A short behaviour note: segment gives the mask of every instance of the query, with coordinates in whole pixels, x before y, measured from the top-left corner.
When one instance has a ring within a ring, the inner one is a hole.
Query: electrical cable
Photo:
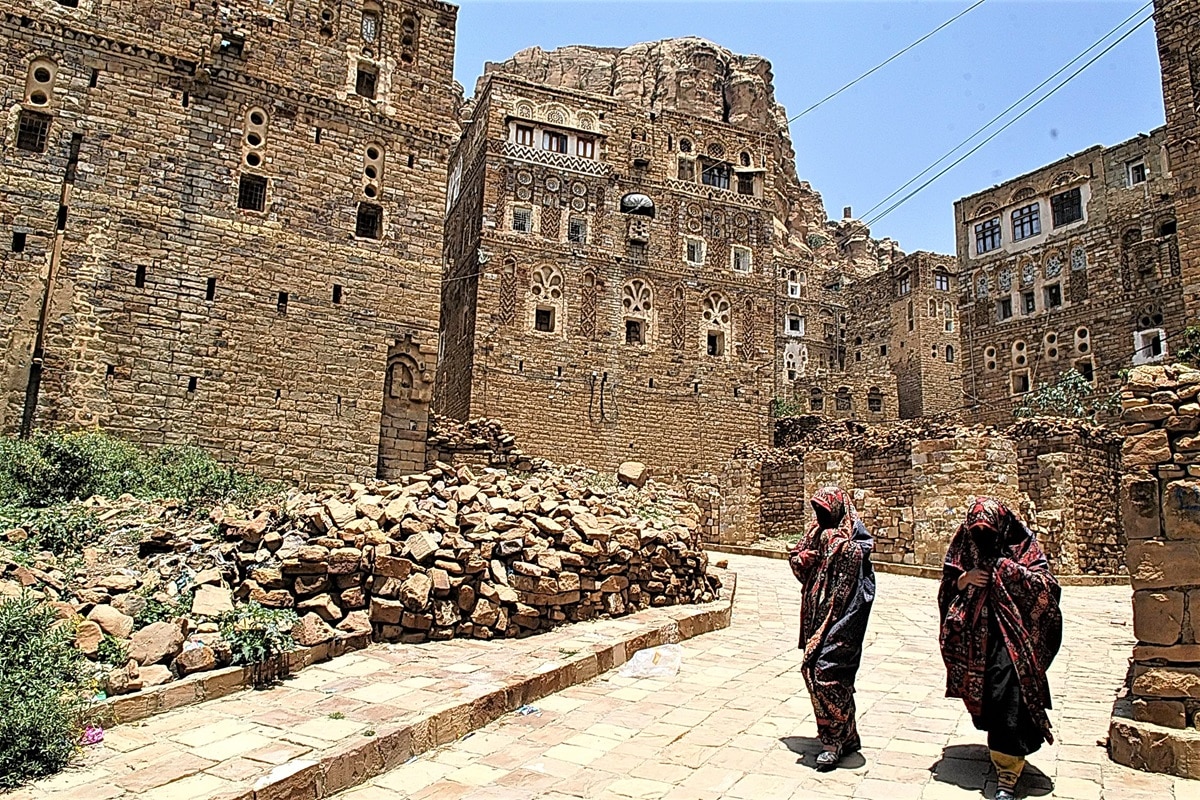
[[[886,209],[863,223],[868,228],[887,216],[965,160],[1055,94],[1067,84],[1153,18],[1152,13],[1123,34],[1094,56],[1055,87],[968,151]]]
[[[787,125],[804,116],[853,86],[914,48],[979,6],[987,0],[978,0],[976,2],[955,16],[940,25],[869,70],[799,113],[788,120]]]
[[[1151,0],[1119,23],[1111,30],[1090,45],[1062,67],[990,120],[962,141],[904,184],[863,213],[863,218],[869,218],[871,214],[917,181],[1020,105],[1080,60],[1153,4]]]

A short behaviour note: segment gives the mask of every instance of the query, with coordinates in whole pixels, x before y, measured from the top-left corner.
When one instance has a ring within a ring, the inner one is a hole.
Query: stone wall
[[[446,159],[458,126],[452,70],[456,8],[433,0],[383,0],[371,42],[363,38],[360,10],[318,0],[222,3],[40,2],[0,2],[0,220],[6,251],[0,273],[0,429],[9,434],[31,426],[97,426],[148,444],[191,443],[267,475],[298,481],[347,480],[421,470],[436,358]],[[371,98],[356,83],[359,69],[375,75]],[[48,125],[44,137],[19,138],[35,123]],[[375,231],[363,221],[377,212]]]
[[[1133,658],[1130,704],[1116,712],[1112,734],[1111,751],[1118,761],[1151,770],[1200,777],[1200,737],[1194,732],[1200,719],[1200,524],[1200,399],[1200,371],[1177,367],[1141,367],[1132,373],[1123,392],[1123,419],[1128,437],[1123,452],[1122,520],[1128,540],[1127,561],[1133,589],[1134,634],[1137,640]],[[1179,739],[1163,729],[1191,729],[1187,736]]]
[[[973,496],[992,495],[1008,503],[1036,531],[1057,571],[1063,574],[1113,575],[1122,571],[1123,538],[1117,522],[1117,489],[1119,482],[1118,437],[1102,429],[1063,421],[1029,420],[1002,431],[994,428],[936,423],[896,423],[867,426],[797,417],[781,425],[776,438],[789,446],[773,448],[744,447],[735,462],[743,484],[757,489],[744,494],[726,528],[733,533],[722,542],[747,545],[763,538],[795,537],[811,522],[807,499],[821,486],[833,482],[850,492],[862,519],[876,539],[876,561],[937,567]]]

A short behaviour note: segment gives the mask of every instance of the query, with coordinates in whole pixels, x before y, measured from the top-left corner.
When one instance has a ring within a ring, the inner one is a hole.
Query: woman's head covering
[[[967,513],[964,526],[980,560],[992,560],[1016,546],[1029,536],[1028,530],[1019,521],[1009,508],[1000,501],[992,497],[980,496],[974,499]]]
[[[840,488],[835,485],[828,485],[818,490],[809,501],[814,511],[814,519],[811,530],[820,530],[822,511],[832,523],[832,526],[826,529],[838,535],[853,539],[855,523],[859,520],[857,512],[847,494]]]

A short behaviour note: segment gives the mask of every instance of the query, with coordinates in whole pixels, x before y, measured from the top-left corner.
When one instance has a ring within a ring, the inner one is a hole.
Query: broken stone
[[[191,613],[196,616],[207,617],[214,617],[233,610],[232,593],[229,589],[207,584],[198,587],[194,596],[191,608]]]
[[[128,655],[141,666],[157,664],[175,657],[182,649],[184,637],[178,625],[170,622],[156,622],[132,634]]]
[[[87,619],[98,624],[103,631],[119,639],[129,638],[134,626],[134,619],[108,605],[96,605],[88,615]]]
[[[292,635],[297,644],[306,647],[312,647],[336,638],[336,631],[326,623],[322,617],[315,613],[307,613],[299,619],[292,629]]]

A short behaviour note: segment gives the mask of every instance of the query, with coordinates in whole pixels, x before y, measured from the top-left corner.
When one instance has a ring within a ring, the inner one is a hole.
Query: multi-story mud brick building
[[[531,451],[606,467],[632,457],[678,473],[712,468],[742,441],[768,438],[772,399],[831,416],[894,417],[906,409],[896,393],[896,348],[890,353],[892,308],[908,308],[900,329],[913,333],[935,299],[907,295],[919,285],[949,299],[953,265],[925,256],[912,260],[904,280],[885,271],[899,255],[891,242],[873,240],[859,221],[827,221],[819,195],[797,177],[783,109],[774,102],[769,63],[758,57],[738,56],[698,38],[642,44],[621,51],[573,46],[547,53],[534,48],[487,68],[464,115],[464,135],[450,162],[440,371],[435,406],[453,416],[499,416]],[[943,363],[955,360],[954,344],[920,340]],[[856,283],[879,273],[888,291],[850,291]],[[951,335],[940,298],[936,313],[939,332]],[[866,336],[854,332],[856,321],[872,329]]]
[[[423,468],[426,419],[435,369],[446,162],[458,130],[452,68],[456,8],[433,0],[286,0],[226,3],[63,0],[19,4],[0,2],[3,65],[0,69],[0,227],[5,251],[0,286],[0,428],[9,433],[47,425],[99,426],[147,443],[194,442],[269,474],[296,479],[327,479]]]
[[[1096,146],[955,203],[958,263],[962,279],[961,312],[965,404],[968,417],[980,421],[1004,421],[1026,393],[1074,368],[1094,384],[1096,392],[1108,394],[1120,387],[1122,371],[1130,366],[1164,360],[1181,340],[1185,323],[1176,204],[1176,166],[1169,156],[1166,131],[1161,128],[1111,147]]]

